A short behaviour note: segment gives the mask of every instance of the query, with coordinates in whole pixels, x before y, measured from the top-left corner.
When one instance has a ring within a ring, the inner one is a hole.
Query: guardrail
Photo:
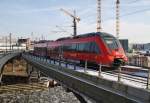
[[[96,76],[100,78],[104,78],[103,74],[104,75],[108,75],[114,77],[118,78],[117,79],[116,81],[119,83],[123,83],[124,80],[132,81],[134,83],[140,83],[138,84],[143,86],[140,88],[150,89],[150,68],[142,69],[136,68],[132,68],[131,71],[135,71],[134,72],[129,72],[125,71],[125,67],[117,67],[119,68],[115,70],[103,71],[102,70],[103,65],[99,64],[97,68],[97,70],[93,70],[98,74],[93,76]],[[49,62],[49,63],[61,66],[62,64],[66,66],[64,67],[68,68],[68,65],[71,65],[75,71],[78,67],[82,67],[80,68],[83,69],[84,73],[87,73],[87,70],[95,68],[96,67],[92,67],[88,68],[87,61],[85,61],[85,64],[81,66],[79,63],[71,62],[68,61],[70,60],[59,58],[49,58],[38,56],[29,55],[35,58],[45,62]],[[133,74],[136,70],[137,74],[139,72],[140,74],[140,71],[146,74],[144,75],[146,76],[142,76],[134,74]],[[129,84],[125,83],[126,84],[128,85]],[[130,84],[132,85],[130,82],[129,86]]]
[[[67,85],[69,89],[69,87],[71,87],[76,90],[80,93],[86,94],[88,96],[100,102],[100,99],[106,99],[107,102],[105,103],[116,103],[116,101],[113,101],[115,100],[119,101],[119,103],[142,103],[140,102],[138,101],[142,101],[143,103],[143,99],[144,99],[144,103],[149,103],[150,95],[150,93],[146,90],[138,88],[135,88],[131,86],[126,85],[121,82],[122,77],[122,73],[121,75],[118,73],[117,74],[118,79],[120,78],[120,82],[119,79],[118,82],[105,79],[103,76],[103,73],[105,72],[101,71],[101,69],[102,65],[99,65],[99,71],[98,71],[96,76],[94,76],[87,74],[88,70],[87,62],[82,69],[84,68],[83,73],[76,71],[78,68],[78,64],[74,63],[67,62],[61,59],[48,59],[31,55],[23,55],[23,56],[28,62],[32,64],[38,69],[42,72],[46,74],[52,78],[57,80]],[[130,101],[123,102],[123,98],[121,102],[120,99],[121,98],[123,97]],[[114,99],[111,101],[109,101],[112,96],[113,98]],[[68,69],[70,66],[71,65],[72,69]],[[107,94],[104,93],[107,91]],[[117,95],[118,97],[115,96]],[[94,94],[94,98],[93,96]]]
[[[1,52],[0,55],[0,59],[3,58],[3,57],[13,53],[20,53],[24,51],[21,50],[14,50],[10,51],[5,52],[7,51],[4,52]]]

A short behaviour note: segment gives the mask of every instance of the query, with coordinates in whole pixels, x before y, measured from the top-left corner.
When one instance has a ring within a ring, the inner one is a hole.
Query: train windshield
[[[103,38],[108,47],[113,50],[113,49],[117,49],[120,48],[120,44],[118,40],[116,38],[109,36],[104,36]]]

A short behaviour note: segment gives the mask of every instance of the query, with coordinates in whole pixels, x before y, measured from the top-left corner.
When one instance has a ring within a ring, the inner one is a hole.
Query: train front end
[[[114,67],[122,65],[124,65],[127,61],[128,60],[123,49],[123,48],[120,43],[118,39],[111,35],[106,35],[105,33],[102,37],[103,40],[108,52],[108,56],[107,57],[109,62],[109,66],[110,65]]]

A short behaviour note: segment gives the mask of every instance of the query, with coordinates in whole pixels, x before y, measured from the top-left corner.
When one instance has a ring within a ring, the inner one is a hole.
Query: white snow
[[[144,88],[145,89],[146,88],[146,84],[141,83],[134,81],[132,80],[134,79],[130,80],[129,80],[121,78],[121,83],[123,83],[123,84],[139,88]],[[99,72],[95,70],[89,69],[84,70],[84,67],[79,67],[77,66],[75,70],[78,72],[83,72],[84,74],[84,72],[90,75],[97,76],[99,75]],[[118,81],[118,76],[116,74],[112,75],[111,75],[108,73],[102,72],[101,74],[102,78],[113,81]],[[70,69],[74,69],[74,66],[69,64],[68,63],[68,67],[66,68]],[[136,79],[142,79],[146,81],[146,79],[139,77],[131,76],[131,74],[130,77],[138,78]],[[65,63],[61,63],[62,68],[63,67],[66,67],[66,64]],[[121,75],[128,76],[129,76],[129,75],[125,74],[121,74]],[[55,65],[59,65],[59,62],[54,62],[57,64]],[[136,67],[134,66],[128,66],[134,68]],[[52,60],[51,62],[53,65],[54,63]],[[138,69],[141,67],[137,67]],[[50,63],[50,60],[49,61],[48,63]]]

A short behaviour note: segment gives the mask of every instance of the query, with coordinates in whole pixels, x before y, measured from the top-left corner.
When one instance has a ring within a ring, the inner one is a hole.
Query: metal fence
[[[120,66],[119,65],[118,69],[106,71],[102,71],[103,65],[99,64],[98,68],[96,69],[98,70],[94,70],[99,74],[95,75],[98,76],[100,78],[104,78],[103,76],[104,74],[115,77],[116,79],[117,77],[117,82],[122,83],[123,83],[122,81],[123,79],[135,82],[140,83],[147,89],[150,89],[150,68],[147,67],[147,68],[143,70],[143,69],[132,68],[131,72],[132,71],[143,71],[148,75],[144,76],[134,75],[126,71],[125,68],[124,68]],[[56,65],[62,66],[62,65],[66,67],[67,68],[69,68],[69,65],[73,65],[72,66],[75,71],[78,67],[81,67],[81,65],[78,63],[68,61],[70,60],[59,58],[48,58],[40,56],[37,56],[29,54],[22,54],[29,57],[30,58],[32,58],[36,60],[41,60],[39,61],[45,62]],[[84,65],[82,65],[82,67],[84,72],[85,73],[87,73],[88,70],[93,68],[95,67],[92,67],[88,68],[88,63],[86,60]],[[131,69],[126,69],[129,70]]]

